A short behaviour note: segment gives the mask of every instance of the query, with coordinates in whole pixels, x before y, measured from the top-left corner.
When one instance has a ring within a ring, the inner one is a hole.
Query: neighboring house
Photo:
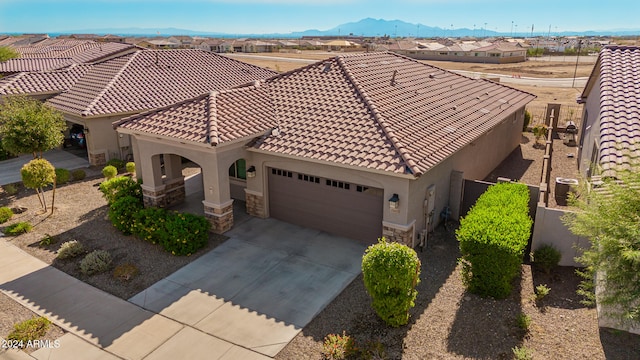
[[[180,165],[181,157],[190,159],[201,166],[204,211],[215,232],[225,232],[233,226],[233,200],[246,201],[246,212],[256,217],[271,217],[370,243],[382,236],[413,246],[418,244],[418,237],[434,228],[444,207],[450,207],[452,217],[458,218],[463,178],[482,179],[520,144],[525,105],[534,99],[534,95],[483,79],[472,79],[392,53],[369,53],[335,57],[244,87],[210,92],[169,106],[126,118],[113,124],[119,134],[131,137],[146,205],[169,206],[185,200],[185,187]]]
[[[616,172],[622,169],[629,170],[640,158],[640,47],[622,46],[606,46],[600,53],[592,73],[578,102],[585,103],[582,124],[579,134],[578,164],[581,175],[587,178],[597,174],[606,177],[616,177]]]
[[[527,50],[520,45],[515,43],[503,42],[496,42],[492,43],[484,42],[463,42],[455,43],[448,40],[446,44],[434,43],[424,43],[413,41],[400,41],[391,45],[390,50],[416,59],[425,60],[466,62],[487,63],[507,63],[522,62],[526,60],[526,56]]]
[[[63,113],[65,118],[71,124],[78,124],[84,127],[89,162],[94,165],[103,165],[111,158],[125,159],[132,151],[129,136],[117,136],[110,123],[124,117],[187,99],[209,91],[231,88],[273,76],[274,72],[215,54],[198,50],[139,50],[133,53],[86,66],[79,65],[67,70],[38,73],[24,73],[0,79],[0,95],[20,93],[40,98],[47,98],[46,102]]]

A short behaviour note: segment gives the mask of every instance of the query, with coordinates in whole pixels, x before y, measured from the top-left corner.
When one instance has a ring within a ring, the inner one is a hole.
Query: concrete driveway
[[[64,168],[68,170],[71,170],[88,167],[89,163],[87,159],[82,157],[77,156],[68,151],[54,149],[44,153],[42,157],[50,162],[57,168]],[[20,171],[23,165],[33,159],[32,155],[28,154],[0,162],[0,185],[4,185],[22,181]]]
[[[354,241],[271,219],[252,218],[225,234],[231,239],[173,274],[133,297],[128,301],[240,347],[273,357],[284,347],[359,274],[365,246]],[[172,341],[182,341],[174,336],[158,350],[162,354],[164,346],[167,350],[165,356],[180,355],[171,353],[171,349],[181,349]]]

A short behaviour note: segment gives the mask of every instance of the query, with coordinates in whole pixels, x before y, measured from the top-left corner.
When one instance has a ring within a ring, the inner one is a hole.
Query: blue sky
[[[639,29],[640,0],[613,0],[607,1],[585,0],[419,0],[199,0],[172,1],[164,0],[138,0],[134,1],[118,0],[0,0],[0,32],[56,32],[72,30],[133,27],[148,28],[160,28],[171,27],[198,31],[234,33],[286,33],[311,29],[327,30],[341,24],[356,21],[368,17],[404,21],[445,28],[482,28],[486,22],[488,29],[503,32],[511,32],[512,20],[518,32],[530,32],[531,26],[535,25],[535,31],[547,31],[551,25],[551,32],[596,30]]]

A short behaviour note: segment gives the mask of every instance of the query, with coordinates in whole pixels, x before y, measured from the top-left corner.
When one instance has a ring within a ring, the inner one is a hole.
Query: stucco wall
[[[599,147],[600,125],[600,77],[598,77],[588,96],[584,107],[583,120],[583,124],[579,134],[579,142],[582,146],[579,152],[578,164],[580,175],[586,178],[588,170],[591,165],[592,155],[595,144]],[[588,118],[584,122],[584,115],[587,114]]]
[[[444,207],[449,206],[455,214],[455,209],[459,208],[461,204],[450,204],[450,180],[452,171],[461,171],[465,179],[483,179],[497,166],[520,144],[522,127],[524,118],[524,107],[502,121],[498,126],[452,156],[439,164],[415,181],[411,181],[410,192],[410,202],[408,211],[411,215],[408,221],[416,220],[416,228],[418,232],[425,228],[423,207],[427,189],[430,185],[435,184],[436,188],[436,196],[434,220],[436,224],[440,222],[440,214]]]
[[[126,146],[130,146],[129,135],[123,134],[121,139],[113,128],[112,123],[122,118],[122,116],[115,116],[96,118],[84,118],[69,114],[64,114],[65,120],[84,126],[85,130],[86,142],[89,154],[104,154],[107,161],[113,158],[123,158],[125,154],[121,154],[120,148],[121,144]]]
[[[588,240],[575,235],[565,226],[561,219],[567,212],[560,209],[547,208],[543,206],[538,206],[535,219],[531,248],[532,252],[546,244],[552,246],[561,252],[562,256],[559,265],[579,267],[583,266],[575,261],[575,257],[580,255],[578,248],[587,248],[590,244]]]
[[[247,167],[254,165],[257,170],[255,177],[247,180],[247,189],[254,192],[262,193],[265,198],[265,213],[268,217],[268,189],[266,168],[269,167],[298,172],[306,174],[344,181],[355,184],[384,189],[384,197],[385,203],[396,192],[400,198],[400,209],[399,213],[391,212],[388,206],[383,206],[383,221],[404,225],[408,223],[408,216],[406,203],[409,196],[409,179],[405,178],[387,175],[380,173],[365,172],[358,169],[341,167],[320,163],[314,163],[293,158],[286,158],[265,153],[250,151],[251,155],[247,160]]]

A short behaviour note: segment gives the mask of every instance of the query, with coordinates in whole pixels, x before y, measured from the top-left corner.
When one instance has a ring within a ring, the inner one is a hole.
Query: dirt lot
[[[510,75],[517,73],[523,76],[546,78],[558,78],[573,77],[573,72],[576,64],[559,61],[547,62],[528,61],[523,63],[500,65],[434,61],[424,61],[427,63],[450,70],[463,70],[479,72],[489,72]],[[516,85],[510,84],[510,86],[535,94],[538,98],[531,103],[532,106],[542,106],[548,103],[557,103],[571,105],[576,105],[576,96],[582,92],[582,88],[556,88]],[[307,65],[303,63],[259,58],[241,57],[241,61],[268,68],[280,72],[290,71]],[[300,53],[275,53],[257,54],[271,57],[296,58],[315,60],[320,60],[335,56],[340,53],[313,51],[304,51]],[[593,63],[581,63],[579,63],[577,77],[588,77],[593,69]]]

